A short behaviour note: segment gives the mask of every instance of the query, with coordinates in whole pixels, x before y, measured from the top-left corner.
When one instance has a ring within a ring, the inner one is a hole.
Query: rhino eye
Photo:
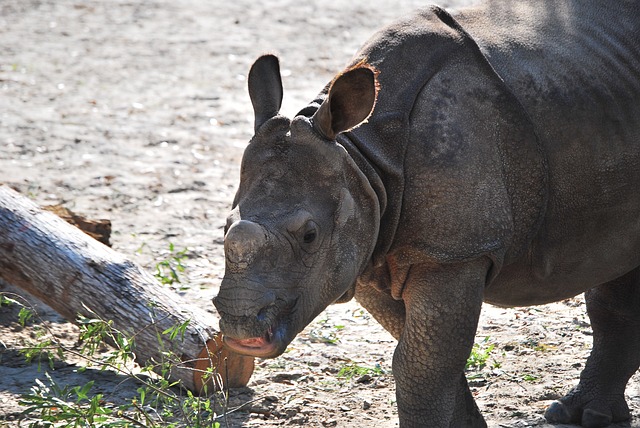
[[[306,251],[312,251],[314,246],[318,241],[318,236],[319,232],[317,224],[313,220],[309,220],[298,230],[298,235],[301,245],[304,245]]]
[[[303,241],[305,244],[309,244],[315,241],[317,234],[315,230],[313,230],[305,233],[303,237]]]
[[[309,219],[310,215],[306,215],[301,218],[290,226],[290,231],[291,237],[295,240],[302,251],[306,253],[313,253],[318,249],[317,247],[321,244],[322,238],[320,227],[318,225],[314,220]]]

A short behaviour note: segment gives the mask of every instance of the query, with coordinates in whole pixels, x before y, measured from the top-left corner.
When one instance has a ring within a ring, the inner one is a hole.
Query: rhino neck
[[[349,135],[342,134],[337,137],[337,142],[343,146],[358,168],[367,179],[376,196],[378,202],[380,215],[384,216],[387,206],[387,193],[381,176],[381,172],[367,157],[362,151],[360,151]]]
[[[393,154],[386,154],[380,151],[373,142],[377,141],[374,135],[369,135],[373,131],[370,122],[352,131],[340,135],[337,140],[346,150],[349,155],[366,178],[376,195],[378,200],[380,211],[380,220],[378,236],[371,258],[374,266],[379,266],[385,264],[385,258],[393,243],[399,222],[404,191],[403,168],[403,161],[399,151]]]

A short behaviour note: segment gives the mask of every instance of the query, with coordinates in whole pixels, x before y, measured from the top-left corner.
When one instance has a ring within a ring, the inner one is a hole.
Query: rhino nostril
[[[275,305],[271,304],[267,306],[262,308],[258,313],[256,317],[257,321],[260,322],[264,322],[267,318],[270,311]]]

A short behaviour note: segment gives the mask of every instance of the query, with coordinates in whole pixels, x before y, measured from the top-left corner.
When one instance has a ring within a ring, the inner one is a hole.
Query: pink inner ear
[[[337,133],[345,131],[358,125],[366,119],[372,111],[376,101],[377,91],[375,73],[370,69],[366,67],[362,67],[349,70],[337,79],[330,90],[330,95],[332,118],[332,126]]]
[[[376,102],[378,91],[377,72],[370,66],[361,64],[346,71],[335,78],[331,86],[327,97],[313,118],[316,129],[330,140],[334,140],[338,133],[347,131],[359,125],[367,119],[373,110]]]

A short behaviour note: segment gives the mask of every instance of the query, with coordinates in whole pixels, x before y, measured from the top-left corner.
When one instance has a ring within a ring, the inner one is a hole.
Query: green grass
[[[187,250],[186,248],[180,251],[176,251],[174,244],[170,242],[169,247],[169,252],[166,258],[156,263],[154,276],[163,284],[167,285],[171,285],[175,283],[181,283],[180,276],[185,270],[185,266],[183,262],[187,257]]]
[[[479,370],[485,367],[491,354],[495,348],[495,344],[489,344],[489,336],[486,336],[481,343],[475,343],[465,365],[465,370]]]
[[[376,367],[371,367],[361,366],[357,364],[353,363],[349,363],[342,366],[338,372],[336,376],[350,380],[356,377],[360,377],[365,375],[378,376],[384,374],[384,372],[380,366],[376,364]]]

